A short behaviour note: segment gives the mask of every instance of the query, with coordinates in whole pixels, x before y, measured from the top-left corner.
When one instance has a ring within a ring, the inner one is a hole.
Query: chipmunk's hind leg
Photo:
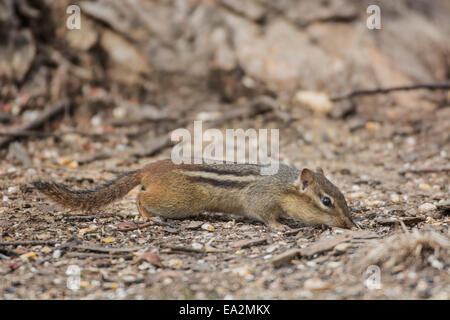
[[[194,202],[189,199],[184,199],[190,195],[178,193],[176,198],[167,190],[160,188],[160,185],[147,185],[145,191],[141,191],[137,197],[137,208],[141,215],[149,218],[153,216],[159,216],[164,218],[175,219],[186,218],[194,216],[204,211],[203,208],[197,207],[191,203],[201,203],[199,202]]]

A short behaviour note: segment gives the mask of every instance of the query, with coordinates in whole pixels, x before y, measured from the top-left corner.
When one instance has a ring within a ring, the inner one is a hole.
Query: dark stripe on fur
[[[259,175],[259,171],[252,170],[251,168],[240,168],[239,170],[235,169],[229,169],[214,167],[208,167],[200,165],[198,166],[191,166],[193,167],[188,166],[184,169],[188,171],[199,171],[218,174],[221,175],[243,176],[257,175]]]
[[[215,187],[230,188],[244,188],[248,186],[251,182],[243,181],[220,180],[216,180],[211,178],[197,177],[188,176],[187,179],[192,182],[200,182],[205,183],[211,185]]]

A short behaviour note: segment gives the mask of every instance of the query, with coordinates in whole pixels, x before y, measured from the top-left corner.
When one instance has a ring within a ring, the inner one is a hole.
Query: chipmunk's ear
[[[316,172],[322,175],[325,175],[323,169],[321,167],[317,167],[316,170]]]
[[[299,182],[301,191],[305,191],[311,184],[314,180],[314,173],[310,170],[306,168],[304,168],[301,173],[299,179],[300,177]]]

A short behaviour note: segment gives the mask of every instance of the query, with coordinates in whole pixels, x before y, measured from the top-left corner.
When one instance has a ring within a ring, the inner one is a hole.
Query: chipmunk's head
[[[291,216],[299,218],[310,224],[323,224],[334,227],[347,228],[349,229],[356,226],[351,217],[350,211],[347,205],[345,198],[338,188],[325,177],[322,169],[318,168],[315,172],[305,168],[301,173],[295,184],[296,191],[295,195],[303,199],[300,206],[296,209],[291,207],[289,211]]]

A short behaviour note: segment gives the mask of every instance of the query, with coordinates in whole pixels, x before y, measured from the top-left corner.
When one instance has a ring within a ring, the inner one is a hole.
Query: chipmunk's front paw
[[[285,232],[290,230],[291,229],[287,226],[282,224],[277,221],[272,221],[267,224],[270,230],[274,232]]]

